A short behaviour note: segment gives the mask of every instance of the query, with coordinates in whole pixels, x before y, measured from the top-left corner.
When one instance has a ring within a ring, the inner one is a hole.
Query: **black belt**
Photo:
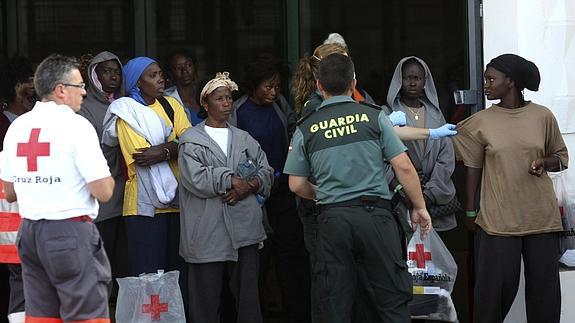
[[[349,207],[358,206],[362,207],[383,208],[392,211],[392,205],[390,201],[379,197],[373,196],[363,196],[361,197],[346,201],[319,205],[320,212],[330,208],[341,207]]]

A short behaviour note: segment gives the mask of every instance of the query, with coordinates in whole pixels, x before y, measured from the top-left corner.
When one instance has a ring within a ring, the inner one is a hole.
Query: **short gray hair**
[[[34,86],[37,94],[41,99],[51,94],[52,94],[57,84],[69,82],[70,74],[74,69],[79,69],[79,63],[75,58],[61,55],[59,54],[52,54],[45,58],[37,67],[34,77]]]

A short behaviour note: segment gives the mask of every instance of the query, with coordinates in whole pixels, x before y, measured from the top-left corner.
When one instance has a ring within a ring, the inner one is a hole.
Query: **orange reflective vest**
[[[361,102],[365,101],[365,97],[362,95],[360,91],[355,88],[354,87],[352,94],[352,98],[357,102]]]
[[[0,263],[5,263],[20,264],[21,262],[17,252],[16,241],[17,233],[21,222],[21,218],[18,212],[18,206],[16,202],[10,203],[6,201],[3,188],[3,182],[0,180]]]

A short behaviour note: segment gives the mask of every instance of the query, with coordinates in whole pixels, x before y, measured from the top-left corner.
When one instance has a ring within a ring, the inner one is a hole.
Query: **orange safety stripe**
[[[6,201],[0,201],[0,203],[5,211],[0,211],[0,233],[16,232],[19,228],[21,220],[20,214],[13,212],[4,212],[8,210],[17,211],[17,207],[15,203],[9,203]],[[20,264],[21,262],[18,253],[17,248],[15,244],[0,244],[0,263]],[[5,196],[3,188],[3,183],[4,182],[0,181],[0,199],[5,199]]]
[[[357,102],[361,102],[365,101],[365,97],[362,95],[360,91],[355,88],[353,89],[352,98]]]
[[[25,323],[63,323],[63,320],[60,318],[39,317],[34,317],[26,315],[25,319]]]
[[[33,317],[27,315],[25,321],[27,323],[63,323],[63,320],[60,318],[37,317]],[[98,318],[94,319],[77,321],[72,321],[68,323],[110,323],[110,319],[108,318]]]
[[[0,245],[0,263],[20,264],[21,262],[20,258],[19,258],[16,245]]]
[[[7,232],[18,231],[21,220],[21,216],[17,213],[9,212],[0,212],[0,232]]]

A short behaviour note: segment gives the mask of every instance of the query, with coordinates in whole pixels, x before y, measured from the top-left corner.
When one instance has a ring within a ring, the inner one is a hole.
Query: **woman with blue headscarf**
[[[178,138],[191,126],[181,105],[171,97],[163,97],[164,87],[164,78],[161,68],[153,59],[146,57],[138,57],[129,61],[124,67],[125,87],[129,97],[120,98],[111,104],[104,121],[103,143],[110,145],[119,145],[126,164],[127,172],[123,211],[125,217],[127,230],[130,275],[155,272],[159,269],[171,270],[181,268],[183,261],[178,255],[179,239],[179,213],[177,191],[178,168],[177,163]]]

